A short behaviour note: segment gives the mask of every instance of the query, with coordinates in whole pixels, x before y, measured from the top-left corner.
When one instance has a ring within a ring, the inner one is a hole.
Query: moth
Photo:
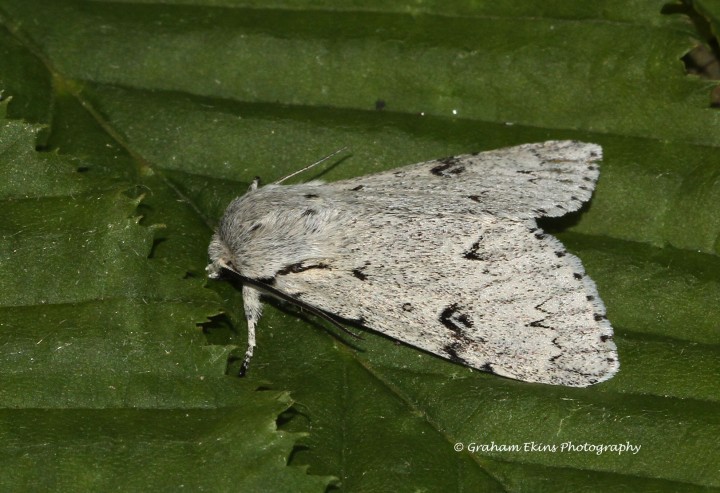
[[[468,367],[523,381],[583,387],[610,379],[620,368],[613,333],[594,282],[587,276],[579,259],[565,250],[559,240],[539,229],[535,218],[560,216],[579,209],[591,196],[598,178],[602,149],[595,144],[572,141],[548,141],[424,162],[379,173],[331,183],[316,181],[291,185],[272,184],[260,187],[257,178],[246,193],[230,203],[209,246],[208,276],[213,279],[230,270],[241,282],[248,332],[248,346],[242,368],[246,368],[256,347],[255,331],[262,312],[261,294],[265,293],[296,303],[332,320],[349,321]]]

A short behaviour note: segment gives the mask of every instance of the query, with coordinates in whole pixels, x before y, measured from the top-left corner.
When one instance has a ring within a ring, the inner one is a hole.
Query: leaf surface
[[[719,405],[720,249],[720,112],[708,106],[712,83],[685,75],[681,59],[699,36],[684,15],[662,13],[664,2],[426,2],[422,3],[266,1],[160,2],[69,2],[7,0],[0,8],[0,77],[10,117],[47,125],[44,131],[9,119],[0,138],[4,179],[0,191],[4,206],[0,291],[3,297],[0,405],[4,460],[16,465],[0,475],[5,484],[30,490],[39,479],[62,487],[153,484],[168,491],[182,484],[213,490],[322,490],[335,475],[342,491],[707,491],[720,487]],[[207,242],[228,201],[243,192],[255,175],[269,183],[345,145],[352,155],[303,177],[335,180],[444,156],[564,137],[598,143],[605,149],[600,182],[590,206],[579,214],[544,225],[580,257],[603,297],[616,334],[622,370],[613,380],[584,390],[518,383],[465,368],[369,332],[356,342],[286,305],[272,302],[259,328],[256,356],[244,382],[223,375],[227,357],[245,344],[241,294],[227,283],[204,284]],[[639,452],[560,450],[566,445],[639,445]],[[290,458],[290,465],[307,465],[309,474],[285,464],[297,432],[308,432]],[[291,405],[287,391],[296,402],[281,418],[283,434],[273,430],[274,417]],[[693,2],[709,16],[716,2]],[[195,326],[210,317],[204,336]],[[53,152],[33,152],[33,141]]]

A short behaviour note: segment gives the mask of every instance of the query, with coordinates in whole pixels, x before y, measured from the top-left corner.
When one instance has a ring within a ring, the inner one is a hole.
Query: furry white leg
[[[239,372],[241,376],[246,373],[256,345],[256,327],[262,313],[262,305],[260,299],[260,291],[250,286],[243,286],[243,298],[245,315],[248,327],[248,342],[246,352]]]

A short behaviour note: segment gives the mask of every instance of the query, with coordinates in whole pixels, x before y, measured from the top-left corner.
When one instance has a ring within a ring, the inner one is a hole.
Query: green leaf
[[[720,487],[720,113],[708,106],[712,83],[685,75],[681,58],[700,37],[683,14],[663,14],[664,2],[5,2],[0,6],[0,83],[10,101],[9,117],[48,125],[36,142],[53,152],[32,152],[38,128],[7,119],[2,133],[3,199],[0,293],[4,295],[0,354],[0,456],[11,466],[0,473],[5,489],[139,489],[147,484],[173,491],[180,485],[214,490],[320,490],[339,476],[341,491],[705,491]],[[303,178],[342,179],[451,154],[564,137],[600,143],[605,151],[601,179],[589,208],[560,221],[543,224],[581,258],[596,283],[614,325],[621,372],[610,381],[584,390],[520,383],[475,371],[363,331],[363,341],[346,340],[311,317],[272,301],[259,327],[258,348],[247,378],[240,380],[224,375],[228,355],[241,354],[245,340],[241,293],[228,283],[204,283],[206,249],[212,228],[231,199],[241,194],[255,175],[274,180],[343,146],[352,154]],[[562,444],[628,444],[641,447],[634,453],[559,450]],[[714,2],[692,2],[708,19]],[[294,401],[274,431],[274,418]],[[292,454],[299,432],[307,433]]]
[[[184,271],[161,260],[147,260],[153,241],[153,229],[139,226],[136,210],[139,200],[126,196],[127,184],[117,183],[110,189],[107,181],[84,175],[91,164],[67,159],[55,153],[36,154],[33,147],[38,127],[6,119],[0,131],[0,155],[4,166],[0,197],[4,209],[0,247],[0,291],[3,295],[0,335],[2,341],[0,403],[0,459],[4,465],[0,474],[0,490],[106,491],[120,486],[125,491],[197,489],[230,490],[319,491],[328,480],[304,475],[300,469],[286,467],[287,457],[298,435],[276,431],[276,417],[292,403],[286,393],[254,391],[254,385],[224,376],[230,346],[207,345],[196,324],[219,312],[218,298],[197,279],[183,279]]]
[[[692,7],[708,21],[715,37],[717,37],[720,32],[720,3],[716,0],[692,0],[691,3]]]

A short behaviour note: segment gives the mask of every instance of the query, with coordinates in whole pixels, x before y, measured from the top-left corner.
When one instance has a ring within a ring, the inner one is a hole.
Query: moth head
[[[210,262],[206,268],[209,278],[213,279],[217,279],[221,276],[222,269],[227,269],[232,271],[236,271],[230,250],[216,232],[213,237],[208,249],[208,253],[210,260]]]
[[[292,265],[318,261],[332,256],[336,247],[344,241],[343,224],[340,218],[341,212],[325,199],[325,192],[321,182],[313,181],[301,185],[284,186],[271,184],[260,188],[251,187],[246,194],[232,201],[227,207],[209,247],[210,264],[207,269],[210,278],[218,278],[222,269],[233,271],[243,277],[254,279],[273,279],[278,272]]]

